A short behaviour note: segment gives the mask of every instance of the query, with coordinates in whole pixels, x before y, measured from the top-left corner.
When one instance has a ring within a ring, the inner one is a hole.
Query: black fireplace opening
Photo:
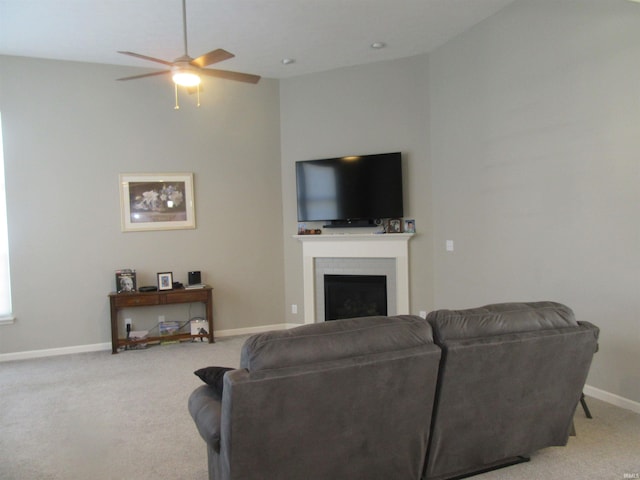
[[[368,316],[387,315],[387,288],[385,275],[324,275],[325,321]]]

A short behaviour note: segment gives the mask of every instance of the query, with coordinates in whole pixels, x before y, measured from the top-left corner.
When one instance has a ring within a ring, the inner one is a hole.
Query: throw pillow
[[[197,376],[208,385],[212,387],[216,392],[222,395],[223,389],[223,380],[224,374],[228,371],[233,370],[233,368],[212,366],[210,367],[206,367],[195,371],[194,374]]]

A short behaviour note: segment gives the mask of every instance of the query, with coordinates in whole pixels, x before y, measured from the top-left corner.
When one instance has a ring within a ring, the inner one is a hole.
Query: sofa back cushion
[[[245,368],[253,373],[263,370],[307,365],[411,348],[433,343],[432,329],[421,317],[407,315],[388,317],[381,316],[346,319],[300,326],[293,329],[268,332],[251,336],[244,344],[241,355],[241,368]]]
[[[541,302],[491,304],[481,307],[463,310],[439,310],[430,313],[427,318],[433,327],[437,341],[442,341],[473,338],[536,331],[540,330],[573,327],[579,326],[572,310],[568,307],[559,303],[548,301]]]

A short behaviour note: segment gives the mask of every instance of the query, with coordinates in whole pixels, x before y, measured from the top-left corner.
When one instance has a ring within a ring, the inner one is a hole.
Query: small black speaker
[[[199,271],[192,271],[188,272],[188,284],[191,285],[200,284],[201,282],[201,272]]]

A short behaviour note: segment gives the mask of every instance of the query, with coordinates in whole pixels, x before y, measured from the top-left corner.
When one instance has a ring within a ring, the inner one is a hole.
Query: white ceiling
[[[274,78],[284,78],[376,61],[393,59],[426,53],[491,15],[515,0],[187,0],[188,52],[194,58],[217,48],[223,48],[235,54],[235,58],[216,64],[215,68],[239,71]],[[163,65],[118,54],[119,49],[171,61],[184,54],[181,0],[0,0],[0,54],[142,67],[140,73],[163,69]],[[378,50],[370,48],[370,43],[385,42],[386,48]],[[282,58],[294,58],[296,63],[282,65]]]

